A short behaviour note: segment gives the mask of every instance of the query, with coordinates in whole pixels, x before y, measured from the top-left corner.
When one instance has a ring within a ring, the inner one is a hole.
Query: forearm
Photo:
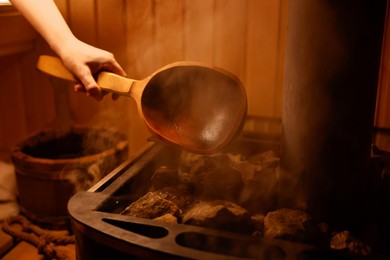
[[[47,42],[50,46],[57,54],[61,55],[61,49],[69,45],[73,41],[77,40],[66,23],[58,9],[53,0],[9,0],[23,15],[32,25],[38,32]]]
[[[85,91],[89,95],[100,101],[102,98],[102,93],[93,76],[101,70],[107,70],[125,76],[125,72],[117,62],[112,53],[95,47],[78,40],[73,34],[59,11],[53,0],[9,0],[31,24],[46,41],[50,46],[61,58],[65,66],[77,77],[79,81],[75,86],[75,91]]]

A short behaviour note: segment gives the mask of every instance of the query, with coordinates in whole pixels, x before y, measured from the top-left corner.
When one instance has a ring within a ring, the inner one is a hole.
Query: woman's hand
[[[75,91],[81,92],[85,92],[90,96],[100,101],[106,93],[102,92],[97,84],[95,79],[100,71],[109,71],[122,76],[126,76],[125,72],[115,59],[113,54],[104,50],[94,47],[74,38],[72,41],[62,45],[58,52],[65,66],[79,79],[80,83],[76,83],[74,86]],[[113,99],[115,99],[119,96],[113,94]]]

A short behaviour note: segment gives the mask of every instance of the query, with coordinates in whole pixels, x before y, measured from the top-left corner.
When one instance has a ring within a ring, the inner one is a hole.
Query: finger
[[[75,86],[74,84],[74,89],[76,92],[87,93],[87,95],[88,95],[94,98],[99,101],[103,99],[104,94],[97,94],[93,92],[91,94],[91,90],[90,92],[87,92],[85,87],[81,84],[76,84]],[[92,91],[94,91],[93,89]]]
[[[103,96],[101,92],[99,87],[95,84],[89,84],[91,85],[86,85],[85,87],[87,91],[87,95],[92,97],[99,101],[103,99]]]
[[[127,75],[126,73],[116,60],[114,59],[109,63],[105,64],[104,68],[112,72],[121,76],[122,76],[126,77]]]
[[[83,85],[88,95],[94,98],[99,101],[102,100],[103,96],[100,89],[92,75],[91,72],[88,67],[78,76],[78,77]]]
[[[75,85],[74,83],[73,89],[74,87],[74,91],[79,92],[86,93],[86,89],[85,88],[82,84],[78,83],[76,83]]]
[[[116,100],[121,96],[117,94],[115,94],[117,93],[112,93],[112,100]]]
[[[103,90],[101,92],[103,97],[110,93],[109,91]]]

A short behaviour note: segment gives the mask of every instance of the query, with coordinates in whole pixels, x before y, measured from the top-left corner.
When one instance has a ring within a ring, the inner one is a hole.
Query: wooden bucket
[[[70,220],[67,209],[67,202],[74,193],[79,190],[85,190],[98,181],[117,166],[128,158],[128,144],[126,136],[117,132],[104,129],[98,129],[75,126],[66,136],[57,138],[53,129],[41,131],[30,136],[12,148],[11,155],[15,170],[22,213],[41,226],[53,229],[69,227]]]

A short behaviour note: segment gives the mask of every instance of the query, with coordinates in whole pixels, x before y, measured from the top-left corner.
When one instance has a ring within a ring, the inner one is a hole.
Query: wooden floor
[[[44,256],[39,254],[37,248],[26,242],[22,241],[18,242],[11,236],[7,234],[0,228],[0,259],[3,260],[45,260]],[[71,250],[75,250],[74,244],[69,244],[71,245],[66,246]]]

